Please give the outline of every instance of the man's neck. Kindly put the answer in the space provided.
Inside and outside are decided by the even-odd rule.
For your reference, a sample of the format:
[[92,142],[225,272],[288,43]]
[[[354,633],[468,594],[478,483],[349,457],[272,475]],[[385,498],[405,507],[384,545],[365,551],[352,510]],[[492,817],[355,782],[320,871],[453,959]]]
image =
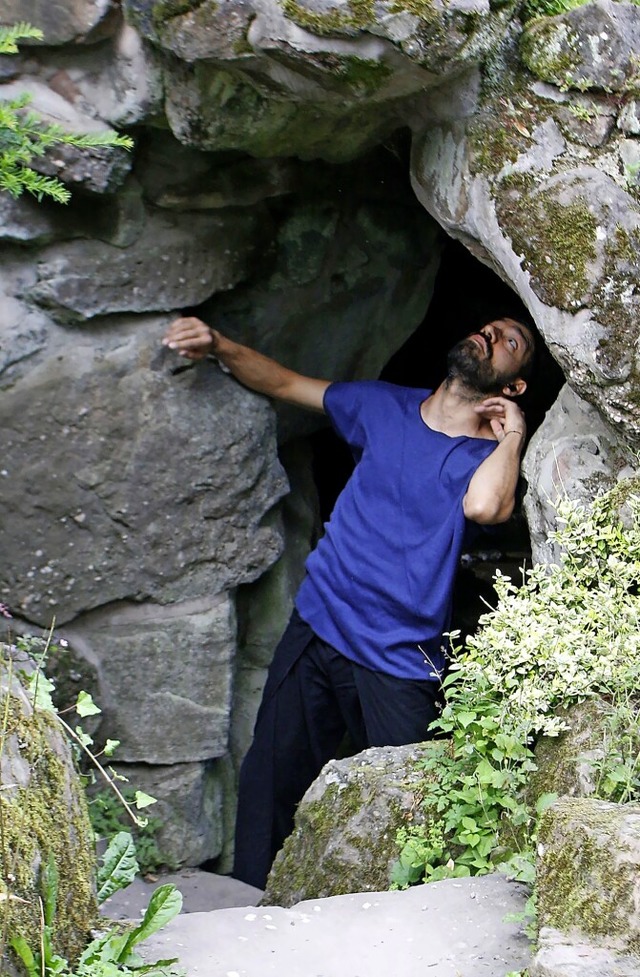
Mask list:
[[465,436],[495,440],[490,424],[473,409],[488,396],[465,386],[456,378],[447,378],[421,406],[421,417],[430,428],[452,437]]

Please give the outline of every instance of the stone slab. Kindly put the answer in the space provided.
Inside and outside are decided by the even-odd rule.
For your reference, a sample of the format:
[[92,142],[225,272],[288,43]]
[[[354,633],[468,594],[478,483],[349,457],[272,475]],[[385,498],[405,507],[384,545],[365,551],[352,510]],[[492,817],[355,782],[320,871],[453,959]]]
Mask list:
[[188,976],[245,977],[283,977],[427,977],[505,977],[506,972],[523,968],[531,961],[528,943],[517,924],[504,922],[506,914],[522,911],[526,897],[525,888],[498,875],[474,879],[448,880],[403,891],[346,895],[304,902],[289,910],[277,907],[239,908],[180,916],[146,943],[142,952],[148,960],[178,956]]
[[175,884],[183,896],[182,914],[192,913],[207,914],[214,910],[256,905],[262,895],[262,891],[235,879],[194,868],[147,878],[139,877],[127,888],[116,893],[101,906],[101,913],[112,920],[125,920],[141,918],[155,889],[162,884]]

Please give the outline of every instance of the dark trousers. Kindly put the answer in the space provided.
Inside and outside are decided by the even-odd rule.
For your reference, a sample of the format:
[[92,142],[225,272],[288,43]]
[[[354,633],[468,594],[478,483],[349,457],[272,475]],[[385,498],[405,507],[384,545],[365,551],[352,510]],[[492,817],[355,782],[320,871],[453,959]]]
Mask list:
[[432,681],[401,679],[373,671],[353,663],[315,635],[295,611],[274,655],[256,722],[253,742],[243,762],[240,775],[233,877],[263,889],[274,858],[292,829],[296,806],[325,763],[335,755],[347,731],[356,752],[372,746],[401,745],[428,739],[427,727],[439,712],[439,685]]

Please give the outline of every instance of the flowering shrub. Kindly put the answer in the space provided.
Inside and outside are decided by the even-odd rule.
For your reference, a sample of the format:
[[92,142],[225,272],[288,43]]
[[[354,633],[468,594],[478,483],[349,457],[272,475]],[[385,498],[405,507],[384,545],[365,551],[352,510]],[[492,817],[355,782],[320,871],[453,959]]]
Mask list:
[[[531,878],[536,813],[525,802],[525,787],[535,767],[533,747],[536,736],[555,736],[567,727],[557,710],[597,694],[607,696],[614,714],[635,715],[628,705],[638,691],[640,675],[640,502],[635,481],[627,481],[586,506],[564,499],[557,507],[559,529],[552,535],[562,554],[559,565],[538,565],[525,574],[520,588],[498,572],[495,579],[497,607],[481,618],[478,632],[457,653],[447,680],[447,704],[433,728],[450,736],[448,753],[427,759],[431,783],[425,792],[426,826],[407,826],[398,839],[402,849],[392,880],[399,886],[454,875],[480,874],[506,863],[519,877]],[[638,734],[618,738],[598,775],[597,787],[607,799],[632,799],[638,792]],[[550,799],[543,797],[539,803],[542,809]],[[619,516],[624,505],[625,523]]]

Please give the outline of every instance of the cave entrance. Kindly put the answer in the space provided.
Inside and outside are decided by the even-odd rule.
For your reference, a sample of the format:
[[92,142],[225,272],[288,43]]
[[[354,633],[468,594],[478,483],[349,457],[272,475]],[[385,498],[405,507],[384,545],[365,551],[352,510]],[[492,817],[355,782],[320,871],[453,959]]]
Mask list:
[[[503,316],[530,319],[525,307],[517,295],[489,268],[477,259],[459,242],[447,238],[443,243],[441,263],[436,277],[433,296],[424,319],[412,335],[391,357],[380,374],[380,379],[403,385],[435,389],[446,376],[446,356],[449,349],[460,339],[486,321]],[[496,569],[518,581],[521,567],[531,563],[531,548],[528,528],[522,510],[522,498],[525,486],[521,482],[515,512],[509,522],[481,533],[472,548],[463,554],[455,593],[452,627],[467,635],[475,630],[480,616],[494,600],[493,579]],[[338,495],[353,470],[353,462],[349,448],[327,427],[311,435],[314,477],[318,492],[320,513],[323,522],[328,519]],[[527,415],[528,439],[535,431],[557,396],[564,380],[561,370],[546,351],[542,338],[538,336],[538,369],[520,403]]]

